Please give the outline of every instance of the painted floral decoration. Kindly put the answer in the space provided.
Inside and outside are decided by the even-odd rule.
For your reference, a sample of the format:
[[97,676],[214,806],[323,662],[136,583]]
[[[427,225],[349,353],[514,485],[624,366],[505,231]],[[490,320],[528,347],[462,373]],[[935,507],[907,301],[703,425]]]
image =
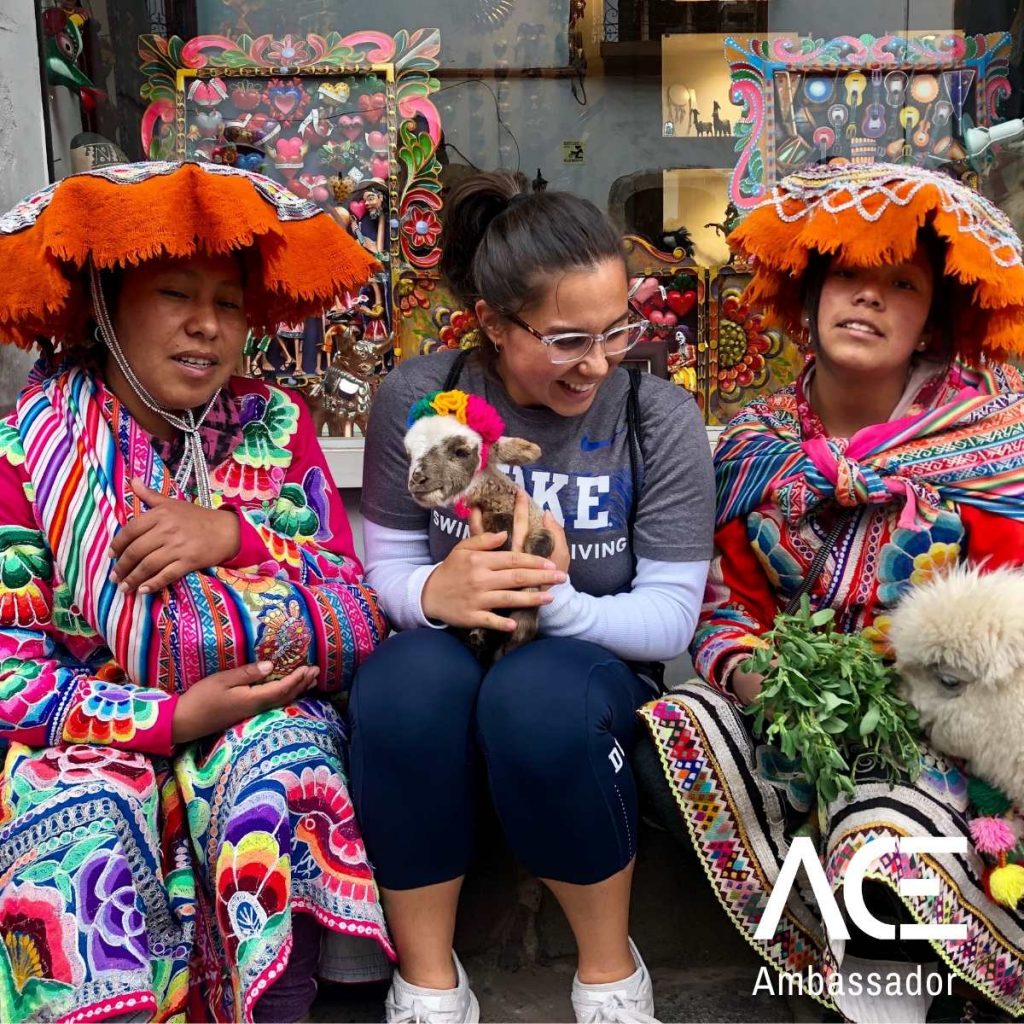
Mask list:
[[890,642],[889,633],[891,622],[891,616],[884,614],[876,617],[871,625],[863,628],[863,634],[872,644],[876,652],[884,657],[892,657],[894,653]]
[[742,291],[738,288],[729,288],[722,293],[718,346],[718,390],[723,400],[734,401],[740,397],[742,389],[760,389],[767,384],[769,373],[769,360],[781,353],[783,337],[778,330],[768,328],[761,312],[752,313],[748,304],[741,302]]
[[0,660],[0,720],[11,722],[26,720],[33,709],[44,707],[47,697],[55,691],[58,680],[49,664],[38,659],[26,660],[21,657],[5,657]]
[[954,514],[943,510],[927,530],[896,529],[880,552],[878,598],[888,607],[895,605],[908,587],[924,582],[953,565],[959,560],[963,538],[963,528],[960,519]]
[[49,621],[50,614],[47,601],[39,586],[38,580],[48,580],[52,573],[51,559],[40,531],[11,525],[0,528],[0,615],[4,622],[24,627],[30,627]]
[[780,590],[785,594],[795,593],[802,584],[802,571],[798,563],[782,544],[779,526],[772,518],[756,512],[747,517],[747,531],[753,550],[773,587]]
[[280,39],[275,39],[265,52],[266,58],[279,65],[296,65],[310,62],[314,57],[313,51],[303,39],[294,37],[289,34]]
[[80,918],[79,927],[86,932],[87,954],[94,972],[146,970],[149,966],[149,954],[146,936],[146,921],[142,908],[142,898],[136,893],[130,865],[122,852],[100,849],[84,864],[76,880]]
[[443,229],[440,221],[434,212],[418,205],[413,205],[408,210],[403,220],[402,227],[403,232],[409,237],[411,245],[416,248],[433,247]]
[[427,278],[422,278],[404,272],[398,279],[395,286],[395,292],[401,314],[405,316],[411,315],[417,308],[426,309],[430,305],[429,293],[436,289],[434,280]]
[[242,836],[235,842],[227,839],[222,846],[216,867],[217,879],[217,913],[218,921],[230,952],[236,953],[240,945],[250,939],[256,941],[271,921],[285,911],[290,889],[289,859],[281,849],[275,835],[264,831],[252,831]]
[[61,998],[65,987],[72,988],[81,984],[85,975],[85,965],[77,950],[77,922],[73,913],[66,912],[60,890],[28,883],[6,885],[0,898],[0,953],[7,961],[3,972],[11,981],[14,991],[10,993],[14,1019],[34,1019],[48,1000]]
[[141,803],[151,796],[155,786],[155,773],[145,754],[96,744],[72,744],[62,747],[49,747],[25,762],[22,767],[23,777],[35,788],[41,791],[50,790],[60,782],[69,786],[100,783],[106,788],[122,792]]
[[425,339],[421,346],[421,354],[426,354],[447,349],[469,349],[478,346],[483,340],[484,336],[475,314],[467,310],[453,310],[447,307],[440,306],[435,309],[432,317],[438,330],[438,337]]

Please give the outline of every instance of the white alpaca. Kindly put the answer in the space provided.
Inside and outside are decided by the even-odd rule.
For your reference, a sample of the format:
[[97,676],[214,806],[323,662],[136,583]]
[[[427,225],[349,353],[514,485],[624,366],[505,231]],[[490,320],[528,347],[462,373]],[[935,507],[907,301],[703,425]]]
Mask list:
[[963,565],[910,591],[894,611],[889,632],[905,697],[919,709],[922,724],[937,751],[968,760],[970,772],[1002,790],[1017,807],[1024,806],[1024,570],[1002,568],[987,573]]

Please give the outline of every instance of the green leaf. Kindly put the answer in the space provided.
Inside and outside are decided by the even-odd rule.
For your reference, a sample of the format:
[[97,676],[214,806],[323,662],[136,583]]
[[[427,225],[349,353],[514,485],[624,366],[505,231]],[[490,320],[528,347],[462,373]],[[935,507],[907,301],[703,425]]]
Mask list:
[[53,858],[40,861],[21,872],[19,876],[21,880],[37,883],[42,883],[52,880],[58,874],[59,868],[59,862]]
[[61,862],[63,868],[69,875],[74,873],[88,858],[93,852],[103,846],[107,839],[101,836],[83,840],[77,843],[64,853]]
[[72,900],[72,886],[70,877],[67,873],[62,871],[55,876],[55,881],[66,904],[71,904]]
[[825,691],[822,696],[822,703],[825,711],[832,712],[842,706],[848,706],[850,702],[845,700],[833,691]]
[[860,724],[859,732],[861,737],[867,737],[875,728],[878,723],[880,716],[880,711],[878,705],[872,705],[865,714]]
[[754,653],[746,666],[765,676],[760,693],[748,710],[755,718],[755,730],[767,742],[777,744],[785,756],[799,758],[807,778],[815,785],[820,802],[854,792],[853,768],[861,754],[880,762],[887,777],[897,779],[902,773],[919,771],[919,754],[915,736],[919,727],[916,712],[896,695],[896,674],[861,633],[842,634],[834,630],[834,612],[830,609],[812,612],[809,600],[803,599],[794,614],[779,613],[772,629],[762,637],[766,647]]

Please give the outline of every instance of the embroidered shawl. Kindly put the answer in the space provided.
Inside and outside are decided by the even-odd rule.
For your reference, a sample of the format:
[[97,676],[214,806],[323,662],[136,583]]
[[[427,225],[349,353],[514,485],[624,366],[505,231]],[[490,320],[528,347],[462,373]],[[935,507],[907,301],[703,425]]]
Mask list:
[[[997,362],[979,370],[956,362],[938,383],[944,390],[937,403],[893,421],[868,427],[847,439],[828,438],[822,431],[802,431],[800,421],[770,396],[752,403],[724,431],[715,454],[719,526],[766,503],[774,503],[794,525],[828,503],[844,507],[902,501],[899,527],[918,529],[934,521],[944,501],[971,505],[1024,522],[1024,382],[1016,369]],[[799,405],[805,405],[803,384],[813,363],[809,363],[796,384]]]

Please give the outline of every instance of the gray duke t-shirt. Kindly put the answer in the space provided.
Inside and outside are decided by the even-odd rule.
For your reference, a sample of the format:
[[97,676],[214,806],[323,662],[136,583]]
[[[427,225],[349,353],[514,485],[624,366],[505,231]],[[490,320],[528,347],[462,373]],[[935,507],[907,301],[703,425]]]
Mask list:
[[[596,596],[628,590],[633,575],[633,556],[663,561],[709,560],[712,556],[715,489],[709,446],[701,415],[691,394],[669,382],[643,373],[639,393],[643,458],[640,498],[631,549],[627,522],[633,498],[626,416],[629,383],[627,371],[617,368],[600,387],[590,409],[579,417],[563,417],[548,409],[519,407],[510,400],[498,378],[471,358],[464,365],[456,387],[480,395],[497,408],[504,421],[506,435],[525,437],[543,449],[537,464],[505,469],[543,509],[549,509],[565,528],[571,552],[570,576],[575,589]],[[403,530],[428,530],[432,560],[440,562],[467,532],[466,524],[449,510],[424,510],[414,503],[407,490],[408,460],[403,445],[409,408],[420,398],[443,387],[456,351],[414,358],[389,373],[374,400],[367,432],[361,511],[366,518],[382,526]]]

